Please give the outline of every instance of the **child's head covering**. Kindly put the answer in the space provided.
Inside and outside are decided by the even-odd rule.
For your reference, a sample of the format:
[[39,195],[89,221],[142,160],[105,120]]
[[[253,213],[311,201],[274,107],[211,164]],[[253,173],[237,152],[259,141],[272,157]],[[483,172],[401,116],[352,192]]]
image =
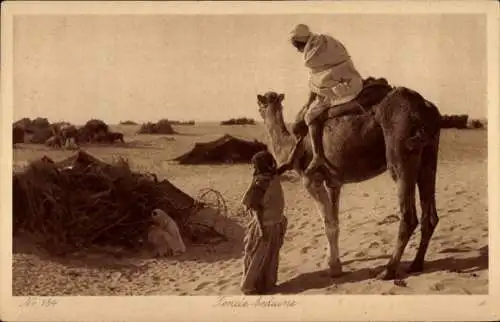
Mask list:
[[267,151],[262,151],[257,153],[252,157],[251,162],[254,166],[254,170],[252,183],[249,188],[242,201],[242,203],[252,210],[259,210],[262,206],[262,201],[270,184],[271,180],[273,180],[275,174],[277,174],[276,169],[277,165],[271,153]]
[[260,151],[253,156],[251,161],[254,167],[254,175],[265,174],[275,174],[277,165],[275,160],[271,153],[267,151]]

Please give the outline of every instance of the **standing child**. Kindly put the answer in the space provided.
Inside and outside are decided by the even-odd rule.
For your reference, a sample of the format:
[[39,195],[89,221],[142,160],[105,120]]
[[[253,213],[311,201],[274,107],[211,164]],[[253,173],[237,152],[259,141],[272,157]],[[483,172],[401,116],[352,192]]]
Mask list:
[[271,154],[265,150],[254,155],[252,162],[254,169],[252,182],[242,201],[245,208],[252,214],[252,218],[247,227],[247,233],[244,240],[245,244],[244,255],[244,270],[241,285],[241,289],[244,294],[263,294],[269,292],[275,285],[277,281],[279,258],[279,252],[282,246],[287,226],[287,219],[284,215],[284,196],[280,181],[281,170],[276,170],[276,162]]

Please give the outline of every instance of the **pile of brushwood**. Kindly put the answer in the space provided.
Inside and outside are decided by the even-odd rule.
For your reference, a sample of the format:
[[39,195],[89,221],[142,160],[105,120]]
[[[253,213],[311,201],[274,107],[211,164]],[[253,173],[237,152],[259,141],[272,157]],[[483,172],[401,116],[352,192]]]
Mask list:
[[463,129],[467,128],[468,120],[469,116],[465,114],[460,114],[462,115],[442,115],[441,120],[441,128],[450,128]]
[[52,146],[61,146],[67,138],[74,138],[77,144],[98,143],[114,143],[117,139],[123,143],[123,133],[115,132],[111,132],[109,127],[104,121],[97,119],[90,119],[85,125],[78,127],[67,122],[50,123],[47,118],[41,118],[39,117],[32,120],[28,118],[24,118],[18,121],[13,124],[13,143],[24,143],[41,144],[46,144]]
[[[30,134],[29,138],[27,143],[41,144],[45,143],[47,139],[54,135],[54,129],[51,123],[45,118],[38,117],[33,119],[28,118],[24,118],[13,123],[13,131],[15,131],[19,138],[16,143],[24,143],[25,139],[25,133]],[[20,134],[22,130],[22,141]]]
[[185,121],[169,120],[169,123],[173,125],[195,125],[195,121],[193,120]]
[[228,120],[224,121],[221,122],[220,125],[255,125],[256,123],[254,119],[242,117],[243,118],[232,118]]
[[137,133],[140,134],[174,134],[176,133],[173,128],[171,122],[167,119],[162,119],[155,123],[150,122],[142,124],[140,128]]
[[467,127],[471,129],[485,129],[487,126],[487,122],[483,120],[475,119],[469,119],[468,122]]
[[125,121],[121,121],[120,124],[121,125],[137,125],[137,123],[133,121],[129,120]]
[[194,224],[192,219],[200,209],[208,207],[218,207],[218,214],[228,211],[220,194],[216,196],[217,202],[194,199],[177,188],[167,180],[159,181],[154,174],[145,174],[132,171],[126,160],[120,159],[110,164],[103,162],[82,150],[69,159],[56,163],[47,157],[31,162],[24,171],[13,174],[13,225],[14,235],[22,232],[36,237],[48,252],[58,255],[85,249],[92,246],[107,246],[123,248],[131,250],[140,250],[146,243],[152,209],[159,208],[167,212],[178,224],[181,234],[187,243],[216,243],[228,239],[225,235],[213,227]]

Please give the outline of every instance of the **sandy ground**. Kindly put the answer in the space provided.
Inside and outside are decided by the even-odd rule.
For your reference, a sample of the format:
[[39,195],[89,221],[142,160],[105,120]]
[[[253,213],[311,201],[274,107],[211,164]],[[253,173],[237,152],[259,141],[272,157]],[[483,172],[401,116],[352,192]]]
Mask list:
[[[387,173],[368,181],[345,186],[342,192],[340,209],[341,227],[340,248],[345,274],[332,280],[326,273],[326,241],[321,220],[298,178],[291,176],[283,179],[286,201],[286,214],[289,220],[288,232],[281,252],[278,293],[335,294],[488,294],[487,132],[480,130],[444,130],[442,134],[437,184],[437,202],[440,221],[429,248],[425,272],[419,275],[403,276],[406,286],[399,286],[390,281],[382,281],[375,278],[391,254],[396,236],[398,211],[395,186]],[[125,133],[125,138],[132,147],[91,147],[86,150],[109,162],[116,156],[127,157],[136,170],[155,172],[158,176],[167,178],[184,191],[194,196],[202,188],[210,187],[222,192],[229,205],[229,216],[234,222],[227,230],[231,241],[215,246],[191,246],[187,254],[175,259],[119,258],[109,255],[84,255],[63,259],[54,259],[29,245],[21,245],[16,250],[13,261],[13,295],[202,295],[239,294],[244,227],[248,219],[238,214],[239,201],[252,178],[249,165],[181,166],[167,160],[188,151],[195,142],[207,141],[226,133],[267,141],[262,126],[232,126],[199,125],[175,127],[182,134],[169,136],[135,135],[136,126],[120,126],[115,128]],[[14,167],[22,167],[29,161],[46,155],[58,161],[72,154],[68,151],[54,150],[41,146],[24,145],[14,150]],[[418,230],[410,242],[403,259],[403,266],[409,265],[416,251],[420,234]]]

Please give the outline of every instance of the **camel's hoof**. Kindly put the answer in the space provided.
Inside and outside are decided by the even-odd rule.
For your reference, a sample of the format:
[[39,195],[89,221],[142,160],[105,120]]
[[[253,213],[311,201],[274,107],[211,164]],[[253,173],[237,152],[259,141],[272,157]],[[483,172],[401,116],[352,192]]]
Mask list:
[[336,262],[332,264],[329,263],[329,268],[328,272],[330,277],[337,277],[343,274],[342,268],[342,264],[340,262]]
[[334,278],[337,277],[341,276],[343,273],[342,268],[340,267],[337,267],[333,268],[329,268],[328,272],[330,277]]
[[391,270],[387,269],[386,270],[380,273],[378,277],[379,279],[384,280],[392,280],[396,278],[396,274],[397,275],[395,270]]
[[420,263],[414,262],[408,267],[407,272],[410,273],[418,273],[423,272],[423,263]]

